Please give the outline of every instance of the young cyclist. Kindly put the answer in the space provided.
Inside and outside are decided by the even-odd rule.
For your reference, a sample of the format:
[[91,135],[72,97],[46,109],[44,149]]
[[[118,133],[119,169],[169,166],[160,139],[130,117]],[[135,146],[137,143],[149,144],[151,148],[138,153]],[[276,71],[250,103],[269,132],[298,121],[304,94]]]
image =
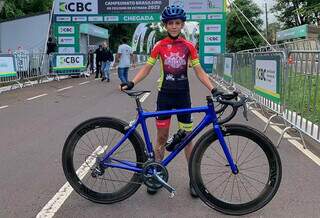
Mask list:
[[[186,108],[191,108],[191,102],[190,98],[188,77],[187,72],[189,59],[198,79],[210,90],[213,96],[221,94],[211,83],[207,75],[200,65],[197,51],[192,43],[179,36],[183,28],[186,17],[185,11],[180,6],[172,5],[165,8],[161,15],[161,19],[169,36],[161,40],[155,45],[147,62],[143,67],[136,75],[132,81],[121,85],[122,89],[126,90],[130,90],[148,75],[155,64],[157,59],[159,58],[161,63],[161,71],[158,88],[157,111]],[[157,129],[157,139],[155,147],[155,157],[156,161],[161,161],[164,157],[165,148],[164,147],[168,139],[170,123],[170,117],[157,117],[156,123]],[[192,132],[193,124],[191,114],[185,114],[177,116],[179,124],[179,128],[188,132]],[[185,154],[187,161],[189,160],[193,147],[191,142],[185,149]],[[191,196],[198,197],[190,183],[189,182]],[[155,194],[157,190],[149,188],[146,190],[150,194]]]

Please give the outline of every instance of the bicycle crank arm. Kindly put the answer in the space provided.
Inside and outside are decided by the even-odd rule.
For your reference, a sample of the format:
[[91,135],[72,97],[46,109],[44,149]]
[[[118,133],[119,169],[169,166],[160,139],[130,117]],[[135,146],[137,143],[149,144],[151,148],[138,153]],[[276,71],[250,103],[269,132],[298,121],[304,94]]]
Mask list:
[[170,192],[170,196],[168,197],[173,198],[175,196],[176,190],[167,183],[159,176],[156,174],[153,175],[153,176],[158,182],[162,184],[164,188],[168,190]]

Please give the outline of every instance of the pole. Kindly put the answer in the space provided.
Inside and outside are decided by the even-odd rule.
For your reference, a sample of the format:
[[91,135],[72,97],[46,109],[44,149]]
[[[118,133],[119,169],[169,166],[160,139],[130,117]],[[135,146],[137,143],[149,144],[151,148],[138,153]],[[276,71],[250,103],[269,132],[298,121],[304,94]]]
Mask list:
[[268,15],[267,2],[265,2],[265,6],[266,20],[266,39],[268,39]]

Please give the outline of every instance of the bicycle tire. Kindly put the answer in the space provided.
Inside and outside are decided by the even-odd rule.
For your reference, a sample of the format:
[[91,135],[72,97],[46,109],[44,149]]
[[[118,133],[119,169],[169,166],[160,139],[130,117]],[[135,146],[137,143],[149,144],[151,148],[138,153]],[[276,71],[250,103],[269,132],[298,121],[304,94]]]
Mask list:
[[[246,167],[239,167],[239,174],[233,175],[227,161],[221,164],[227,163],[223,166],[228,170],[227,174],[230,174],[227,183],[229,183],[230,176],[234,175],[233,185],[226,184],[222,192],[223,195],[229,185],[232,189],[230,198],[227,200],[219,198],[218,191],[221,192],[217,187],[213,192],[209,185],[209,184],[223,179],[221,173],[226,173],[222,171],[213,173],[203,174],[204,168],[208,167],[212,170],[210,165],[206,166],[201,166],[202,163],[206,152],[212,143],[219,141],[217,136],[212,129],[206,132],[197,142],[194,147],[189,164],[189,174],[194,187],[200,198],[203,202],[213,209],[225,214],[232,215],[244,215],[259,210],[272,200],[276,193],[281,183],[282,172],[281,161],[278,153],[272,142],[261,132],[248,126],[236,124],[228,124],[221,127],[224,138],[231,136],[231,141],[233,136],[239,136],[238,141],[242,138],[247,139],[247,143],[245,146],[245,150],[248,145],[250,140],[254,142],[258,145],[254,152],[261,149],[261,155],[265,155],[265,168],[270,170],[265,176],[267,181],[257,197],[244,203],[241,202],[241,197],[240,191],[241,183],[241,176],[246,175],[247,174],[241,174]],[[232,200],[233,192],[238,188],[239,193],[237,198],[240,199],[240,203],[231,202],[236,198],[236,195]],[[243,158],[238,156],[238,144],[235,156],[235,150],[232,155],[234,160],[237,159],[239,164]],[[215,148],[211,148],[216,152],[207,158],[210,160],[214,157],[221,158]],[[209,176],[212,175],[216,177],[205,184],[204,180],[209,180],[201,174]],[[245,165],[256,160],[254,158],[246,161]],[[246,186],[242,183],[243,187],[247,191],[247,195],[250,196]],[[264,176],[259,175],[257,182]],[[248,177],[247,181],[253,180],[253,175],[252,178]],[[222,168],[215,167],[215,170],[224,169]],[[222,161],[220,159],[213,164],[215,164]],[[230,143],[229,142],[229,147],[231,150]],[[255,170],[253,167],[251,171]],[[235,177],[239,175],[238,179]],[[239,186],[237,188],[235,183]],[[243,176],[242,180],[245,181]]]
[[[135,193],[141,185],[141,176],[134,172],[127,184],[119,190],[112,192],[100,192],[88,187],[79,177],[74,166],[74,153],[77,145],[84,140],[83,137],[92,131],[97,134],[96,128],[101,128],[101,135],[103,127],[111,131],[124,135],[126,132],[125,128],[129,125],[121,120],[115,118],[103,117],[95,118],[86,121],[77,126],[70,134],[65,142],[62,154],[62,163],[65,176],[67,180],[76,192],[85,198],[96,203],[109,204],[121,201],[129,197]],[[135,158],[137,163],[142,163],[146,161],[146,155],[144,151],[144,142],[139,134],[135,130],[127,140],[133,148],[132,151],[136,156]],[[85,161],[87,162],[88,157]],[[102,144],[108,144],[108,140],[107,143]]]

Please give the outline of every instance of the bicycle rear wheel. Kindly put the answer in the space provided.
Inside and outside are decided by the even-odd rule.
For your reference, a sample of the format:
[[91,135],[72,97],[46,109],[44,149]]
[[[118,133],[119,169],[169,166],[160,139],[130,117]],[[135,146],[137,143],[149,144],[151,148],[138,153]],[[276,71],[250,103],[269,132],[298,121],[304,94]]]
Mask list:
[[200,198],[210,207],[225,214],[234,215],[244,215],[255,211],[266,205],[275,195],[280,185],[282,173],[280,157],[272,142],[263,134],[257,130],[247,126],[241,125],[229,124],[222,127],[222,132],[233,159],[239,170],[239,174],[233,174],[217,137],[212,129],[207,132],[199,139],[194,148],[189,164],[189,174],[194,187]]
[[[125,126],[129,125],[123,121],[113,118],[102,117],[104,118],[95,118],[84,122],[74,129],[68,137],[65,143],[62,154],[62,159],[63,169],[67,180],[77,193],[89,200],[94,202],[108,204],[123,200],[131,196],[140,187],[142,182],[139,174],[119,168],[110,168],[102,169],[99,175],[91,173],[98,168],[98,162],[97,158],[102,156],[111,150],[116,143],[126,134]],[[140,167],[146,159],[144,148],[144,142],[138,133],[134,132],[114,153],[111,157],[120,160],[135,162]]]

